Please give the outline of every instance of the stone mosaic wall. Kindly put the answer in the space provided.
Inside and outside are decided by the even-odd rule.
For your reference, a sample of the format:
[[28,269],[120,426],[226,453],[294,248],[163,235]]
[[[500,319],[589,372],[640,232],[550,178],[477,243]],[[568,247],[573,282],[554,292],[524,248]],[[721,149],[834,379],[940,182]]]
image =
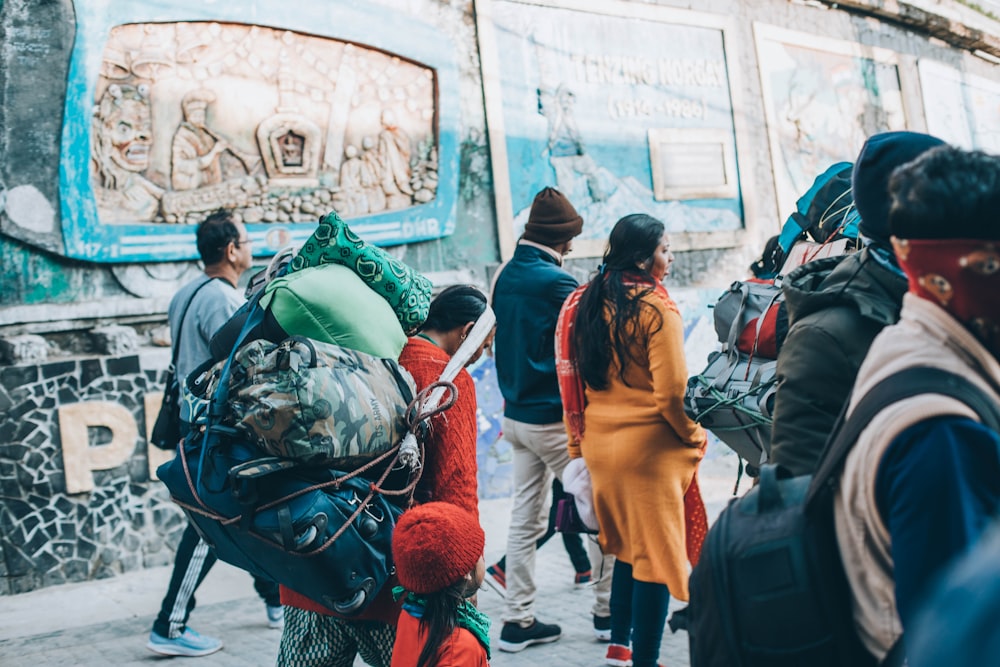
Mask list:
[[[163,368],[143,368],[139,355],[97,358],[0,368],[0,383],[11,399],[11,407],[0,415],[0,494],[0,545],[4,559],[0,560],[0,593],[15,594],[55,584],[110,577],[124,572],[169,562],[173,551],[166,546],[178,540],[185,521],[179,509],[170,502],[162,486],[150,483],[144,441],[133,442],[133,454],[117,467],[92,471],[93,491],[75,494],[66,494],[66,470],[59,430],[60,407],[94,401],[108,401],[122,406],[144,427],[144,395],[159,390]],[[107,446],[115,434],[105,428],[88,428],[91,448]]]

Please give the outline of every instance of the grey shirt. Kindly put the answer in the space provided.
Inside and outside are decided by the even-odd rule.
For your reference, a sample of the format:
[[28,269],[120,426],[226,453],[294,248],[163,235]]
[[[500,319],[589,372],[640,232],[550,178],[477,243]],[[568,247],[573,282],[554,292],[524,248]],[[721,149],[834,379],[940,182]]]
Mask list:
[[[202,276],[182,287],[172,299],[168,309],[168,316],[173,344],[178,346],[177,355],[176,376],[184,388],[184,379],[195,369],[211,357],[209,344],[214,333],[226,323],[243,302],[243,294],[223,279],[212,279],[206,276]],[[191,422],[189,401],[181,400],[181,420]],[[204,285],[194,296],[183,319],[183,328],[180,324],[185,305],[200,285]]]

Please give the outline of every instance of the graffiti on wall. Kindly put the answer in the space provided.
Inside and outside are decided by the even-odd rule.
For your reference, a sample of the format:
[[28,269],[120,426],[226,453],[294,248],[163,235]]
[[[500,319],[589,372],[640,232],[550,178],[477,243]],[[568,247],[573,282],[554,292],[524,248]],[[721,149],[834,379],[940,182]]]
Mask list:
[[[211,7],[193,0],[179,0],[167,10],[119,0],[79,7],[78,36],[71,61],[63,137],[61,194],[66,255],[94,261],[141,262],[197,258],[193,227],[215,208],[233,208],[247,224],[257,253],[266,255],[309,236],[317,218],[334,208],[367,240],[384,245],[438,238],[453,232],[458,183],[458,102],[455,46],[429,25],[410,20],[406,30],[365,32],[380,8],[363,3],[322,5],[289,14],[278,0],[254,0],[247,9]],[[261,23],[243,23],[249,14]]]
[[1000,84],[982,77],[967,73],[936,61],[923,59],[917,62],[928,132],[952,144],[968,149],[978,149],[1000,155]]
[[[513,213],[513,238],[522,232],[534,194],[544,186],[555,186],[568,196],[587,223],[577,245],[599,255],[613,223],[624,214],[643,212],[662,218],[671,232],[700,232],[741,229],[743,211],[736,170],[736,134],[723,28],[572,10],[500,0],[491,3],[499,63],[500,91]],[[672,21],[693,17],[673,11],[668,18]]]
[[815,177],[835,162],[844,161],[853,162],[867,137],[878,132],[907,129],[896,54],[881,49],[864,48],[856,44],[826,39],[755,23],[755,35],[779,210],[783,220],[790,214],[796,199],[810,187]]

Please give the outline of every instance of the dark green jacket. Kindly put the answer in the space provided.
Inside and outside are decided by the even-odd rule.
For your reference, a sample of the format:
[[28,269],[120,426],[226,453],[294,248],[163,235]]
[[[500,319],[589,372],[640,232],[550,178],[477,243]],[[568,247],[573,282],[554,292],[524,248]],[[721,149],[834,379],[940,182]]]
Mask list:
[[777,370],[778,383],[774,407],[770,460],[789,468],[794,475],[813,474],[829,432],[853,386],[858,369],[873,340],[883,327],[897,322],[903,294],[907,291],[907,279],[876,262],[869,248],[854,254],[814,261],[797,268],[788,275],[783,285],[790,328],[778,357]]

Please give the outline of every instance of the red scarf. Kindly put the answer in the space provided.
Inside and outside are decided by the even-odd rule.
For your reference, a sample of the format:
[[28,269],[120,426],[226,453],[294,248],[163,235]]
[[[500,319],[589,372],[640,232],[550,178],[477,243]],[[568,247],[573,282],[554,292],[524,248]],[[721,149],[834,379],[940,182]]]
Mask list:
[[953,239],[906,240],[894,239],[894,248],[900,265],[908,278],[910,292],[941,307],[968,329],[995,355],[1000,349],[1000,243],[990,241]]
[[[590,284],[578,287],[565,301],[558,318],[555,332],[556,358],[556,369],[566,425],[570,439],[569,447],[572,457],[580,456],[580,442],[585,430],[584,412],[586,405],[585,384],[579,372],[577,354],[574,343],[574,330],[580,298]],[[708,527],[707,515],[697,482],[696,472],[684,496],[687,554],[692,565],[697,564]],[[623,274],[624,285],[638,287],[652,287],[652,293],[660,297],[667,308],[679,314],[679,310],[662,284],[640,274]],[[594,280],[608,279],[602,271]]]

